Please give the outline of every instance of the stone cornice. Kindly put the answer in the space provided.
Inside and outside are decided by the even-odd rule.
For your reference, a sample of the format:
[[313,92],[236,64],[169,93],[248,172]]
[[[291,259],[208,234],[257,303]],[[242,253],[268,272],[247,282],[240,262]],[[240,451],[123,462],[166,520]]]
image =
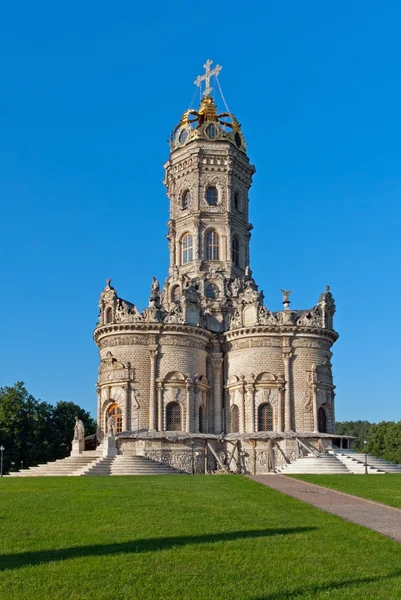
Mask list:
[[333,330],[325,329],[317,327],[305,327],[285,325],[254,325],[256,326],[244,327],[223,333],[224,338],[227,343],[236,339],[252,336],[255,337],[267,336],[272,337],[287,337],[298,338],[302,337],[311,338],[320,338],[327,339],[333,343],[338,339],[339,334]]
[[162,336],[165,334],[176,334],[177,336],[201,338],[205,343],[209,343],[214,334],[205,329],[187,325],[167,323],[166,324],[160,323],[138,322],[136,323],[123,323],[103,325],[96,328],[93,335],[94,340],[97,344],[106,337],[113,336],[120,334],[145,334]]

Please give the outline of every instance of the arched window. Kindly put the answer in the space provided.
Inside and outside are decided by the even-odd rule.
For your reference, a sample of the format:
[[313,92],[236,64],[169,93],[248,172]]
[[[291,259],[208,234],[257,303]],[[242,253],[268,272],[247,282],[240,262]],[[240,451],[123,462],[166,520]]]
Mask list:
[[105,323],[107,324],[112,322],[112,309],[111,307],[107,307],[105,311]]
[[206,410],[205,408],[202,404],[199,408],[199,433],[206,433],[207,431],[207,419]]
[[258,431],[273,431],[273,411],[272,407],[270,403],[261,403],[258,408]]
[[322,433],[326,433],[327,431],[327,420],[326,413],[323,407],[318,408],[318,431]]
[[211,205],[217,205],[218,201],[218,192],[216,187],[208,187],[206,191],[206,199],[208,204]]
[[206,233],[206,260],[219,260],[219,237],[216,231],[211,230]]
[[181,408],[178,402],[169,402],[166,407],[166,431],[181,431]]
[[215,284],[211,283],[208,283],[205,289],[205,294],[207,298],[216,298],[218,295],[218,288]]
[[[114,430],[116,434],[121,433],[122,431],[122,411],[120,407],[116,403],[111,405],[108,409],[107,414],[107,419],[111,416],[113,416],[114,420]],[[108,423],[106,423],[106,428],[108,432]]]
[[183,209],[187,209],[190,206],[191,202],[191,195],[189,190],[185,190],[182,197],[182,207]]
[[239,432],[239,409],[237,405],[233,405],[231,409],[231,416],[230,423],[231,421],[231,426],[230,428],[232,433],[236,433]]
[[233,262],[235,266],[239,266],[239,241],[238,239],[235,235],[232,239],[232,262]]
[[235,210],[239,211],[240,213],[241,209],[240,198],[239,192],[236,191],[234,194],[234,204]]
[[181,292],[180,287],[181,286],[177,285],[173,287],[171,296],[173,302],[179,302],[181,298]]
[[186,264],[192,261],[193,259],[193,244],[192,235],[188,233],[187,232],[182,239],[182,264]]

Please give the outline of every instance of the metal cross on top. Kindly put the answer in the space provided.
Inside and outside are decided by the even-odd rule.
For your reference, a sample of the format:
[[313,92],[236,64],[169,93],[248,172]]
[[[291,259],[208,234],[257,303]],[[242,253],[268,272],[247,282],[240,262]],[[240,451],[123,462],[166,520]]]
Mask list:
[[203,97],[209,95],[212,90],[210,86],[210,78],[215,74],[216,78],[222,69],[221,65],[216,65],[216,67],[212,70],[209,69],[213,61],[208,59],[204,65],[205,70],[205,74],[201,76],[198,76],[194,83],[199,87],[201,86],[201,82],[205,80],[205,89],[203,93]]

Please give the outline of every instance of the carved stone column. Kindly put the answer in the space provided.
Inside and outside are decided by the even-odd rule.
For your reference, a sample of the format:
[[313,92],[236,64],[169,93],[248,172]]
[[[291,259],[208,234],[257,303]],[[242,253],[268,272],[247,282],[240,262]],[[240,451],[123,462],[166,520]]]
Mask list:
[[192,420],[193,404],[193,380],[189,377],[187,378],[186,393],[187,391],[186,400],[186,417],[185,432],[189,432],[193,431],[192,423],[193,419]]
[[157,426],[156,394],[155,386],[156,368],[156,361],[158,353],[157,346],[153,346],[149,348],[150,358],[150,383],[149,406],[149,430],[156,430]]
[[281,432],[283,431],[283,418],[282,420],[283,412],[283,404],[284,386],[280,385],[278,388],[277,407],[278,412],[278,416],[277,423],[278,431]]
[[223,358],[221,354],[217,355],[213,355],[211,359],[213,367],[213,388],[214,410],[214,433],[218,434],[222,433],[222,374]]
[[313,420],[313,431],[318,433],[318,414],[317,397],[318,387],[317,376],[317,372],[316,365],[312,365],[311,372],[311,378],[312,398]]
[[241,379],[242,384],[241,388],[238,393],[240,398],[239,407],[239,421],[240,433],[246,433],[246,423],[245,388],[245,376],[242,374]]
[[247,384],[246,388],[247,392],[248,408],[248,414],[247,433],[251,433],[255,432],[255,386],[253,378],[252,378],[251,382]]
[[164,412],[163,399],[163,384],[162,380],[156,380],[157,388],[158,404],[158,408],[157,412],[158,416],[158,431],[163,431],[163,416]]
[[126,395],[125,402],[125,410],[123,411],[122,426],[123,431],[128,431],[130,427],[130,421],[131,423],[130,415],[131,411],[130,394],[130,388],[129,384],[127,384],[122,386],[125,391]]
[[290,363],[293,351],[291,347],[287,346],[283,348],[284,374],[285,382],[285,407],[284,430],[287,431],[292,431],[291,406],[291,398],[292,394],[291,383],[291,374]]
[[194,231],[193,229],[194,252],[193,256],[194,260],[198,260],[201,258],[200,255],[200,220],[196,215],[193,222]]

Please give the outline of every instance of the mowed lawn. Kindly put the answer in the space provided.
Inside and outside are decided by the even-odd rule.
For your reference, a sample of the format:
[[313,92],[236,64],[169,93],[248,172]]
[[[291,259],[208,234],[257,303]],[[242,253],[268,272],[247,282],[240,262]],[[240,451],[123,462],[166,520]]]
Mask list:
[[154,477],[105,477],[0,479],[0,599],[5,600],[30,598],[39,600],[76,599],[250,600],[307,599],[395,599],[401,597],[401,544],[371,531],[322,512],[240,476],[158,476]]
[[[401,474],[387,474],[383,475],[299,475],[291,477],[319,485],[386,504],[397,508],[401,508]],[[399,596],[401,599],[401,590]]]

